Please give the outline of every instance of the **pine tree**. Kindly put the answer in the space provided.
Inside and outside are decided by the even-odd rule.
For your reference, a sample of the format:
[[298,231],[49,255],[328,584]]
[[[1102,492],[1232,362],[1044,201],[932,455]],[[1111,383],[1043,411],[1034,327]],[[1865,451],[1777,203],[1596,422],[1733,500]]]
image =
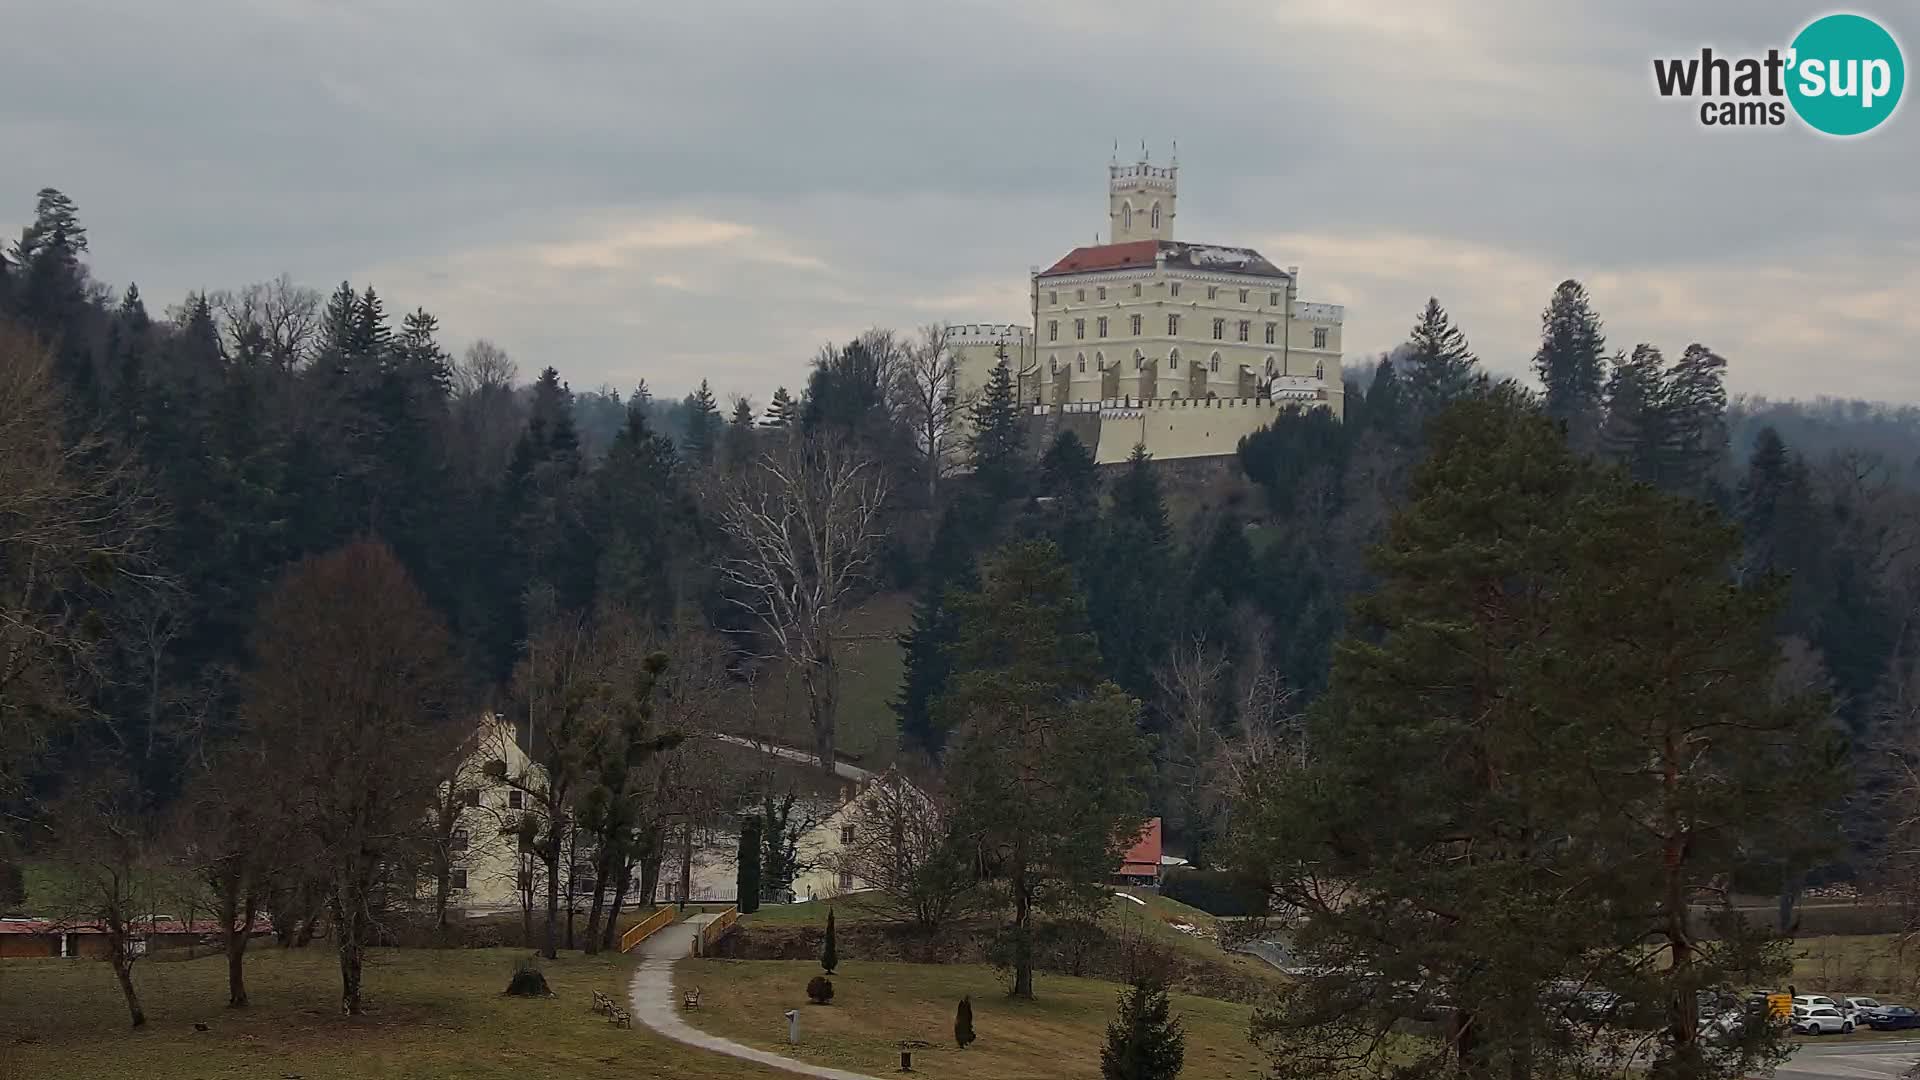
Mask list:
[[1393,361],[1383,355],[1376,366],[1374,378],[1364,397],[1365,423],[1368,429],[1379,432],[1396,441],[1404,443],[1411,437],[1405,381],[1399,374]]
[[673,440],[653,430],[646,408],[630,404],[622,430],[617,433],[595,478],[597,504],[594,528],[601,538],[601,562],[595,591],[600,602],[658,627],[670,626],[687,586],[688,559],[698,527],[698,513],[685,486]]
[[1015,391],[1010,365],[1003,355],[994,368],[978,401],[973,405],[970,415],[972,428],[970,460],[976,479],[993,498],[1006,499],[1017,495],[1024,485],[1023,446]]
[[1467,394],[1474,387],[1478,374],[1478,359],[1470,349],[1465,335],[1457,328],[1435,298],[1430,298],[1409,334],[1407,349],[1401,361],[1405,368],[1408,395],[1414,420],[1423,423],[1453,401]]
[[1594,453],[1598,448],[1606,373],[1605,340],[1600,321],[1582,284],[1572,278],[1559,284],[1542,316],[1542,342],[1532,361],[1544,388],[1544,412],[1562,424],[1576,453]]
[[970,996],[963,996],[957,1007],[954,1028],[955,1041],[959,1049],[964,1050],[977,1039],[974,1030]]
[[724,434],[725,459],[728,470],[736,472],[743,468],[752,457],[755,445],[755,411],[750,401],[745,396],[735,399],[733,411]]
[[1623,466],[1637,480],[1654,483],[1660,475],[1662,449],[1667,443],[1667,417],[1662,405],[1665,376],[1664,359],[1657,347],[1644,344],[1636,346],[1629,357],[1615,360],[1607,384],[1607,406],[1600,439],[1602,454]]
[[387,322],[383,303],[370,284],[355,303],[352,328],[348,340],[348,353],[358,365],[371,369],[386,363],[393,338],[392,330]]
[[636,408],[644,410],[650,410],[653,402],[653,396],[644,378],[640,378],[626,401],[629,409]]
[[950,651],[958,636],[958,617],[948,600],[954,591],[967,592],[979,587],[972,551],[978,544],[969,525],[971,519],[967,508],[956,504],[943,513],[928,554],[923,583],[914,604],[910,627],[897,638],[902,650],[904,665],[901,690],[892,707],[899,721],[902,744],[936,756],[943,749],[947,733],[937,721],[933,705],[945,690],[952,668]]
[[713,393],[707,380],[703,379],[698,389],[685,400],[690,411],[686,447],[688,460],[698,466],[711,465],[714,461],[722,426],[722,422]]
[[1143,444],[1136,444],[1115,487],[1113,495],[1113,514],[1117,519],[1136,523],[1144,529],[1151,542],[1157,545],[1164,544],[1171,539],[1171,528],[1166,507],[1150,455]]
[[764,423],[766,427],[785,429],[790,427],[798,421],[799,407],[785,386],[780,386],[775,392],[766,413]]
[[1103,1080],[1176,1080],[1184,1065],[1184,1032],[1180,1019],[1170,1016],[1170,1004],[1165,987],[1157,982],[1143,979],[1133,982],[1120,998],[1118,1014],[1107,1030],[1107,1038],[1101,1054],[1101,1073]]
[[835,917],[833,910],[829,908],[821,959],[822,968],[827,975],[832,975],[836,973],[838,957],[837,950]]
[[1689,345],[1671,371],[1662,390],[1660,405],[1667,439],[1660,471],[1659,486],[1670,491],[1698,495],[1706,494],[1729,450],[1726,417],[1727,396],[1724,385],[1725,359],[1702,344]]
[[1098,496],[1097,467],[1092,453],[1073,431],[1062,430],[1041,459],[1037,488],[1039,495],[1064,499],[1091,500]]
[[759,909],[761,894],[761,823],[759,815],[755,813],[742,816],[737,865],[736,894],[736,908],[742,914],[751,914]]

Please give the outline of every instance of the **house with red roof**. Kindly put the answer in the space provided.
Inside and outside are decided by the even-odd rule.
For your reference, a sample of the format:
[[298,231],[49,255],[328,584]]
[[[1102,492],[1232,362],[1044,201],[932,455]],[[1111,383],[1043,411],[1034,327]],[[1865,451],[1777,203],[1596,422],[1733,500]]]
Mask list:
[[1162,818],[1154,817],[1147,821],[1136,839],[1126,852],[1113,877],[1113,884],[1123,885],[1156,887],[1160,884],[1163,861],[1162,832]]

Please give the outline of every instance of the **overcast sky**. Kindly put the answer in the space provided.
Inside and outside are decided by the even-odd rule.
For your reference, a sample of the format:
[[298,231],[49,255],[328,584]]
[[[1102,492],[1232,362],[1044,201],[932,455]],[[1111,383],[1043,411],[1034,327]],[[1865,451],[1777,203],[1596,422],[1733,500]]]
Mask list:
[[[96,275],[117,286],[136,280],[155,309],[187,293],[287,274],[324,290],[343,278],[377,287],[393,312],[422,305],[439,315],[451,347],[485,336],[508,348],[526,377],[551,363],[577,388],[645,379],[660,393],[683,393],[703,377],[764,404],[775,385],[799,386],[814,349],[874,324],[907,328],[931,320],[1026,321],[1027,274],[1105,229],[1105,167],[1116,137],[1124,158],[1147,138],[1158,163],[1180,141],[1180,239],[1255,246],[1276,264],[1301,266],[1303,299],[1346,304],[1348,360],[1393,346],[1429,294],[1440,297],[1493,368],[1522,371],[1533,348],[1541,305],[1563,277],[1587,282],[1615,345],[1708,343],[1729,357],[1735,392],[1920,401],[1920,116],[1911,102],[1874,136],[1842,142],[1787,128],[1703,129],[1692,106],[1653,93],[1651,58],[1782,46],[1822,7],[1783,0],[1552,2],[1533,0],[1182,0],[698,0],[547,0],[189,0],[6,4],[0,18],[0,224],[17,233],[41,185],[64,189],[90,226]],[[1905,3],[1853,7],[1881,19],[1915,53],[1920,17]]]

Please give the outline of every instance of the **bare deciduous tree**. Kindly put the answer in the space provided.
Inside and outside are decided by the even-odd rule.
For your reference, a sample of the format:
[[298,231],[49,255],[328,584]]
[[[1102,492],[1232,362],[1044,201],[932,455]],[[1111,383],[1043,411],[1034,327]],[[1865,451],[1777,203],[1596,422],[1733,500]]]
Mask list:
[[851,839],[835,857],[835,869],[871,886],[882,902],[863,901],[876,918],[907,921],[931,933],[962,911],[976,884],[975,866],[969,852],[954,834],[941,791],[929,776],[917,784],[895,769],[875,778],[859,793],[843,821],[843,829],[851,829]]
[[381,900],[397,862],[407,858],[436,792],[437,768],[461,739],[464,709],[457,667],[444,626],[388,547],[373,541],[358,541],[332,554],[304,560],[283,581],[262,610],[243,712],[248,723],[264,733],[270,774],[283,786],[293,819],[310,837],[328,880],[328,901],[342,977],[342,1008],[348,1015],[361,1013],[363,957],[382,917]]
[[951,328],[939,322],[923,327],[916,340],[907,345],[898,379],[899,389],[918,449],[923,456],[929,506],[936,497],[940,481],[958,467],[961,436],[958,422],[962,412],[958,383],[958,358],[951,345]]
[[208,295],[208,301],[220,317],[222,335],[231,355],[253,361],[265,361],[288,371],[298,367],[310,358],[318,340],[321,325],[320,314],[323,298],[317,290],[295,284],[287,274],[270,281],[254,283],[237,290],[221,290]]
[[728,482],[719,517],[732,549],[718,567],[730,587],[730,600],[754,614],[775,655],[785,660],[802,681],[819,764],[830,773],[834,762],[836,711],[836,659],[833,636],[836,622],[856,586],[865,578],[881,541],[880,519],[887,484],[877,464],[834,442],[797,439],[763,455],[751,467]]
[[133,779],[115,767],[88,768],[52,809],[63,871],[54,904],[65,925],[94,927],[105,937],[109,961],[128,1008],[132,1026],[141,1027],[146,1017],[133,979],[134,963],[144,951],[143,930],[150,930],[160,862],[152,819]]

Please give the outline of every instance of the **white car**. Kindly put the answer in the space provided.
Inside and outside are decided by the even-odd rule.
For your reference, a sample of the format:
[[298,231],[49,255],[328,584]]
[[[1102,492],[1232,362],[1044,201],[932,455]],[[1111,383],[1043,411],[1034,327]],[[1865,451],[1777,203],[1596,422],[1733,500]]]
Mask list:
[[1792,1023],[1794,1030],[1803,1034],[1816,1036],[1829,1033],[1852,1034],[1855,1024],[1832,1005],[1812,1006],[1796,1006]]
[[1839,1008],[1842,1013],[1857,1024],[1864,1024],[1868,1018],[1876,1013],[1883,1006],[1875,998],[1862,996],[1848,996],[1840,999]]
[[1795,1009],[1818,1007],[1822,1006],[1835,1008],[1837,1010],[1841,1008],[1840,1003],[1832,997],[1817,995],[1799,995],[1792,998],[1792,1004]]

